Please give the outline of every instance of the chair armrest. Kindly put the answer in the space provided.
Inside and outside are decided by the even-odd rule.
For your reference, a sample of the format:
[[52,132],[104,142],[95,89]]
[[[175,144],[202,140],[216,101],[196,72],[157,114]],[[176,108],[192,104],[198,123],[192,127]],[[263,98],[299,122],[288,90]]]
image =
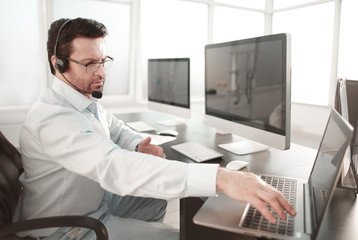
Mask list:
[[25,231],[39,229],[57,227],[81,227],[90,229],[94,230],[98,240],[108,240],[108,233],[106,228],[103,223],[96,219],[90,217],[84,216],[58,216],[54,217],[50,217],[34,219],[20,221],[7,224],[0,226],[0,240],[2,237],[7,235]]

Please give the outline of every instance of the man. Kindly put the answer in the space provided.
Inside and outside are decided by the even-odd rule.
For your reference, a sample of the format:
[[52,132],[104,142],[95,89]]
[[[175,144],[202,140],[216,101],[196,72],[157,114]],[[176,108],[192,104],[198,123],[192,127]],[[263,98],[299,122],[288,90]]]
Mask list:
[[[72,214],[73,215],[87,215],[101,220],[107,228],[111,239],[179,239],[178,230],[170,228],[161,222],[165,214],[166,200],[191,196],[214,196],[219,190],[235,200],[248,202],[260,210],[271,223],[277,221],[265,205],[265,201],[274,208],[280,218],[286,219],[284,210],[293,215],[297,214],[279,192],[266,185],[254,174],[230,171],[220,167],[216,164],[188,164],[177,161],[166,161],[162,148],[150,143],[150,138],[142,140],[140,136],[125,126],[124,123],[105,111],[94,96],[100,99],[105,79],[105,68],[113,59],[107,55],[104,41],[107,31],[104,25],[93,20],[78,18],[73,20],[61,19],[56,21],[50,26],[47,46],[49,63],[52,72],[55,76],[52,87],[43,93],[30,110],[20,135],[20,144],[25,172],[21,177],[24,188],[20,214],[21,219]],[[24,234],[51,239],[94,239],[94,232],[78,229],[60,228],[34,231]]]

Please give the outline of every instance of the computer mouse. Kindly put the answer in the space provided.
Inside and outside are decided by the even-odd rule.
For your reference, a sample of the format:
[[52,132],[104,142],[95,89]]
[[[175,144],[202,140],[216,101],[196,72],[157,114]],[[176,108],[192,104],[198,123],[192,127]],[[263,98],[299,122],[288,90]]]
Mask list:
[[162,130],[158,132],[159,135],[164,136],[172,136],[174,137],[178,135],[178,132],[174,130],[168,129],[166,130]]
[[247,166],[250,163],[243,161],[238,160],[234,160],[230,162],[226,165],[226,167],[227,169],[232,170],[239,170]]

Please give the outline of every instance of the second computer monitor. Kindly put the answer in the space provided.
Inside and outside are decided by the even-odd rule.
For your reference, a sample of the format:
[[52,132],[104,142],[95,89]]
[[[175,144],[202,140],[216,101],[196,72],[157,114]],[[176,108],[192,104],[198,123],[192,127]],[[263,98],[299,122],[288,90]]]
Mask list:
[[160,59],[148,59],[148,104],[149,108],[155,110],[171,114],[175,116],[175,119],[169,120],[165,120],[158,122],[164,125],[171,126],[179,125],[185,123],[185,120],[190,117],[190,58],[162,58]]
[[291,103],[290,86],[290,39],[288,34],[274,34],[253,38],[208,45],[205,48],[205,109],[206,119],[208,124],[221,130],[241,136],[253,141],[221,146],[238,154],[244,154],[257,151],[261,151],[271,147],[284,150],[290,147],[290,107]]

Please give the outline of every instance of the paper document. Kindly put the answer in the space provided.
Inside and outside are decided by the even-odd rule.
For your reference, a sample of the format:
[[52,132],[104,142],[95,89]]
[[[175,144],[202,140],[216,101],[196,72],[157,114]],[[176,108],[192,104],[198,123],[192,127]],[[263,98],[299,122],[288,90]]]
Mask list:
[[160,145],[174,140],[178,138],[170,136],[164,136],[151,134],[143,133],[139,133],[139,135],[141,135],[144,139],[148,137],[151,137],[151,143],[156,145]]
[[129,122],[125,124],[134,130],[138,132],[144,132],[151,131],[155,131],[156,129],[148,124],[142,121],[137,121],[133,122]]

